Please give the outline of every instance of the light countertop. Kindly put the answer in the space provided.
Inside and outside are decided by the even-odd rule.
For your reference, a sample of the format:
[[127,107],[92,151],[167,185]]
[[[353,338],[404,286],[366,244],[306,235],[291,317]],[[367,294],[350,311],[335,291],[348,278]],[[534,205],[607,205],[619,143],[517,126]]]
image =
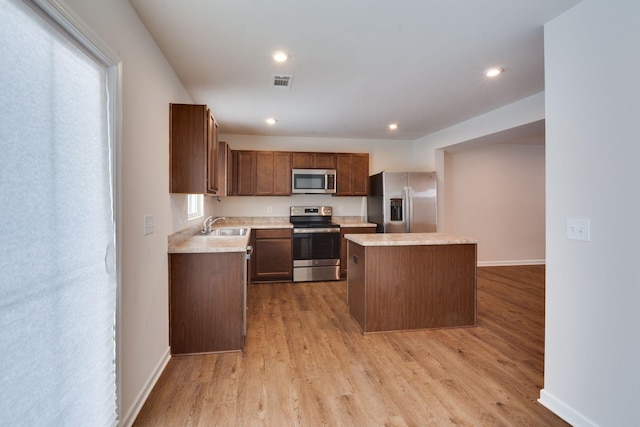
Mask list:
[[168,252],[171,253],[217,253],[240,252],[246,252],[249,239],[249,232],[244,236],[205,236],[195,235],[179,243],[169,245]]
[[[243,236],[200,236],[201,225],[196,225],[177,232],[168,237],[168,253],[212,253],[235,252],[246,252],[249,241],[251,229],[294,228],[289,221],[289,217],[232,217],[216,222],[213,228],[247,228],[247,234]],[[375,227],[375,224],[368,223],[359,217],[333,217],[333,222],[344,228],[351,227]]]
[[409,246],[432,245],[467,244],[476,244],[480,242],[477,239],[469,237],[448,233],[443,233],[435,232],[433,233],[388,233],[366,234],[346,234],[345,238],[362,246]]
[[364,221],[364,219],[360,217],[338,217],[334,216],[331,221],[336,224],[340,225],[341,228],[358,227],[371,227],[375,228],[377,224]]

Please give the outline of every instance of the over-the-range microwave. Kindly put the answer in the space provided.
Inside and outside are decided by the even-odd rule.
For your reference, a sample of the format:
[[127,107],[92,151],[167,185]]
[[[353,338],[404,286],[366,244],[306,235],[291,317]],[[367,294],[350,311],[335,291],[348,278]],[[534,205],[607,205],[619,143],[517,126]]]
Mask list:
[[336,169],[292,169],[292,193],[305,194],[329,194],[336,193]]

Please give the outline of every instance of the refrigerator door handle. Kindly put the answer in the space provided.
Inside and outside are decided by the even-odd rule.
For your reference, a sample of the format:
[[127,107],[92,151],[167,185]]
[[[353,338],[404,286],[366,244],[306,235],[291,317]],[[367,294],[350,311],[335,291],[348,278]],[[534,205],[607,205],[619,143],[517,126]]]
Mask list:
[[404,187],[403,194],[403,200],[404,222],[404,233],[410,233],[410,228],[412,217],[411,194],[410,195],[411,187]]

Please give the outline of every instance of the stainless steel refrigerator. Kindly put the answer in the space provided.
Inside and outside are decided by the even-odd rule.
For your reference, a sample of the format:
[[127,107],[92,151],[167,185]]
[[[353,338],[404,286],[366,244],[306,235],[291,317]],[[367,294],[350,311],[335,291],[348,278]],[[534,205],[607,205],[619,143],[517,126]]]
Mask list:
[[437,231],[437,184],[435,172],[381,172],[370,177],[369,195],[367,199],[368,221],[377,224],[377,232],[392,233],[433,232]]

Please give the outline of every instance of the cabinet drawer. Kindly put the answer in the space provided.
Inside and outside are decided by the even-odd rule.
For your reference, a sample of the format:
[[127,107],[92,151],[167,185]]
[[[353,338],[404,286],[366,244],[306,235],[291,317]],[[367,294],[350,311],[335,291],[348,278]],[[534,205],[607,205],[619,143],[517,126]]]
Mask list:
[[283,238],[292,238],[292,230],[286,228],[284,229],[254,229],[256,239],[262,239]]

